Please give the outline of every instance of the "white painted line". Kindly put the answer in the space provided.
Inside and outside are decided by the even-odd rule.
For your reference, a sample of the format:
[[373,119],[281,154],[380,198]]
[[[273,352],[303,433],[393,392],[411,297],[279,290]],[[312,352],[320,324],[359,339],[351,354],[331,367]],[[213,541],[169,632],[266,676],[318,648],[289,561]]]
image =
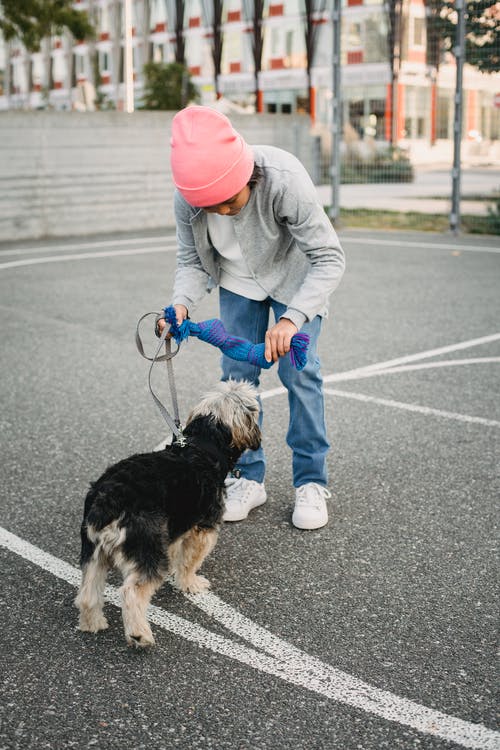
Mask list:
[[[339,382],[371,378],[377,376],[435,368],[475,364],[500,363],[500,357],[473,358],[407,365],[395,366],[400,363],[417,360],[487,343],[500,339],[500,334],[493,335],[470,340],[456,344],[410,355],[352,370],[334,374],[324,377],[324,383]],[[379,399],[361,394],[352,394],[347,392],[324,388],[324,392],[329,394],[378,404],[434,416],[497,427],[500,423],[495,421],[431,408],[384,399]],[[265,400],[288,393],[283,385],[260,393],[261,400]],[[156,451],[163,450],[171,438],[166,438],[152,450]]]
[[[500,248],[494,246],[468,245],[407,240],[380,239],[367,237],[340,236],[342,243],[355,243],[361,245],[368,245],[386,247],[430,249],[438,249],[456,251],[500,253]],[[176,238],[173,230],[172,233],[155,237],[141,237],[124,239],[69,243],[63,246],[51,245],[16,248],[2,252],[0,254],[16,254],[42,252],[54,252],[83,249],[124,245],[137,243],[141,244],[167,241]]]
[[159,244],[171,241],[175,241],[175,232],[170,235],[151,237],[140,237],[134,238],[99,241],[83,242],[60,245],[55,244],[47,246],[17,247],[10,250],[0,250],[0,257],[7,255],[17,255],[39,253],[44,252],[55,253],[96,248],[115,247],[131,245]]
[[278,386],[278,387],[264,391],[259,394],[261,400],[265,400],[273,397],[279,395],[287,394],[287,390],[282,386]]
[[[434,725],[435,719],[427,712],[431,710],[414,702],[379,689],[352,676],[303,652],[241,614],[212,593],[208,593],[198,596],[186,595],[190,601],[228,629],[257,648],[263,650],[284,664],[289,664],[292,668],[298,664],[314,679],[320,676],[330,687],[334,694],[328,693],[329,697],[386,719],[415,728],[425,733],[444,737],[443,728],[443,713]],[[446,739],[454,741],[466,747],[470,747],[469,742],[476,741],[453,728],[450,723],[456,720],[448,715]],[[479,741],[492,741],[495,748],[500,741],[500,734],[493,732],[491,738],[484,738]]]
[[396,247],[400,249],[407,249],[411,248],[448,250],[462,252],[477,252],[500,253],[500,248],[493,246],[479,246],[456,244],[423,242],[404,240],[378,239],[374,238],[355,237],[351,237],[340,235],[341,243],[352,242],[361,245],[370,245],[386,247]]
[[395,359],[385,361],[339,373],[328,375],[323,378],[324,382],[339,382],[343,380],[352,379],[354,375],[371,371],[392,368],[392,367],[461,350],[485,344],[491,343],[500,339],[500,333],[493,334],[461,342],[454,344],[399,357]]
[[[500,422],[492,420],[445,411],[371,396],[324,388],[324,393],[336,396],[398,408],[423,414],[427,416],[436,416],[444,418],[496,427],[500,426]],[[473,364],[500,363],[500,357],[486,357],[457,360],[447,360],[439,362],[417,364],[378,370],[379,369],[360,370],[337,374],[328,378],[328,382],[344,382],[344,381],[365,379],[381,375],[387,375],[435,368]],[[259,393],[261,400],[266,400],[276,396],[286,394],[286,389],[282,386]],[[166,438],[152,450],[156,451],[163,450],[171,438]]]
[[68,261],[109,258],[113,257],[141,255],[153,253],[165,253],[175,251],[175,247],[170,247],[163,246],[159,247],[126,249],[112,251],[51,256],[38,258],[33,258],[3,263],[0,263],[0,271],[12,268],[35,265]]
[[380,398],[359,393],[349,392],[341,390],[325,388],[324,392],[330,395],[357,400],[367,403],[374,403],[380,405],[401,409],[422,414],[426,416],[435,416],[459,421],[467,423],[480,424],[484,426],[495,427],[500,427],[500,421],[492,420],[445,411],[403,402]]
[[[498,750],[500,746],[500,734],[480,724],[474,724],[440,712],[375,687],[312,657],[273,635],[268,631],[244,617],[212,594],[188,598],[237,635],[263,651],[248,647],[212,632],[196,624],[153,605],[148,609],[148,619],[152,622],[175,635],[258,670],[310,691],[392,722],[413,728],[419,732],[454,742],[464,747],[481,750]],[[81,574],[77,569],[0,527],[0,545],[74,586],[78,586]],[[120,597],[117,588],[106,586],[106,599],[120,607]]]
[[[481,358],[472,358],[452,360],[446,360],[435,362],[429,362],[411,365],[403,365],[386,369],[381,369],[375,368],[364,371],[358,371],[353,374],[343,373],[339,373],[337,378],[335,378],[335,382],[342,382],[350,380],[355,380],[371,378],[377,376],[419,371],[419,370],[440,368],[479,364],[500,363],[500,357],[485,357]],[[330,377],[329,382],[334,382],[334,379]]]
[[[485,357],[483,358],[471,358],[456,360],[446,360],[438,362],[416,364],[414,365],[403,365],[399,367],[393,367],[386,369],[378,369],[377,365],[370,366],[340,373],[333,374],[325,377],[323,382],[343,382],[370,378],[381,375],[387,375],[429,369],[464,365],[477,364],[500,363],[500,357]],[[264,400],[286,393],[286,389],[281,386],[264,391],[260,394],[260,398]]]

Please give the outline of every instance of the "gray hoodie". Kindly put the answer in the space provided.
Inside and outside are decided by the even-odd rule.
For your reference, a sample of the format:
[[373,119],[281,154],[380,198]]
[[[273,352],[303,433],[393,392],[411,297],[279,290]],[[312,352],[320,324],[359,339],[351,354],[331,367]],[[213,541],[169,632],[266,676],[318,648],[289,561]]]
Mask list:
[[[262,170],[264,177],[252,190],[247,204],[232,220],[243,255],[254,278],[271,298],[288,306],[283,316],[292,320],[300,330],[304,323],[317,315],[326,316],[329,296],[339,283],[345,268],[344,254],[335,231],[318,200],[316,190],[306,170],[297,158],[284,150],[269,146],[253,146],[255,162]],[[176,190],[175,197],[175,213],[177,225],[177,266],[172,300],[174,304],[183,304],[191,311],[206,293],[218,284],[220,275],[220,256],[212,244],[208,231],[207,216],[203,209],[191,207]]]

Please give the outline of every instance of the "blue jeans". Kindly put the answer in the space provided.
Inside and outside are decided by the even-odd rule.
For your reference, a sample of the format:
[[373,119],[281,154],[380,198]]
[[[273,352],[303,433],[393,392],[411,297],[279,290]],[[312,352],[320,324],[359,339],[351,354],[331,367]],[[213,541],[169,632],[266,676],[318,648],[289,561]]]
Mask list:
[[[288,392],[289,410],[289,424],[286,440],[293,453],[293,481],[295,488],[312,481],[327,486],[326,455],[330,446],[326,436],[322,380],[317,352],[317,344],[321,326],[321,318],[317,316],[300,330],[310,336],[308,360],[304,369],[299,372],[292,366],[288,354],[280,358],[277,364],[279,377]],[[253,343],[262,343],[269,325],[269,315],[272,308],[276,321],[285,313],[286,306],[269,298],[262,301],[250,300],[220,287],[220,317],[229,334],[247,339]],[[231,377],[238,380],[244,379],[255,385],[259,385],[260,368],[247,362],[236,361],[223,354],[222,359],[222,381]],[[261,447],[258,451],[246,451],[241,458],[237,467],[245,478],[263,483],[265,472],[265,453]]]

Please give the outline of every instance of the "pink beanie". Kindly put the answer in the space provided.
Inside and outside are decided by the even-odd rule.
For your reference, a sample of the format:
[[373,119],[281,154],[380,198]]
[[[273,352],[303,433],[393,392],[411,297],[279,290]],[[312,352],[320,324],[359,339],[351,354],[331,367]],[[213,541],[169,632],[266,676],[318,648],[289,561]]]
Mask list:
[[190,205],[197,207],[214,206],[231,198],[242,190],[248,182],[254,167],[254,158],[252,149],[234,129],[226,116],[211,108],[202,106],[190,106],[177,113],[172,121],[171,142],[171,164],[174,183],[181,194]]

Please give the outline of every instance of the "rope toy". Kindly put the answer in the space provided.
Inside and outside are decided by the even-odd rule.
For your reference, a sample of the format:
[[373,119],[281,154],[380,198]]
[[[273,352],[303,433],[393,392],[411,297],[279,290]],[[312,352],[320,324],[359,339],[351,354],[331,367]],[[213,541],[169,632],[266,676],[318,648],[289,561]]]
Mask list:
[[[170,332],[178,345],[190,336],[194,336],[205,342],[217,347],[230,358],[240,361],[248,361],[252,364],[262,369],[268,369],[275,363],[266,361],[264,355],[265,343],[253,344],[245,339],[229,335],[220,319],[212,319],[196,323],[188,319],[184,320],[179,327],[177,321],[174,306],[164,307],[164,318],[170,325]],[[299,332],[292,337],[290,345],[290,357],[291,363],[299,372],[305,367],[309,342],[309,335]]]

